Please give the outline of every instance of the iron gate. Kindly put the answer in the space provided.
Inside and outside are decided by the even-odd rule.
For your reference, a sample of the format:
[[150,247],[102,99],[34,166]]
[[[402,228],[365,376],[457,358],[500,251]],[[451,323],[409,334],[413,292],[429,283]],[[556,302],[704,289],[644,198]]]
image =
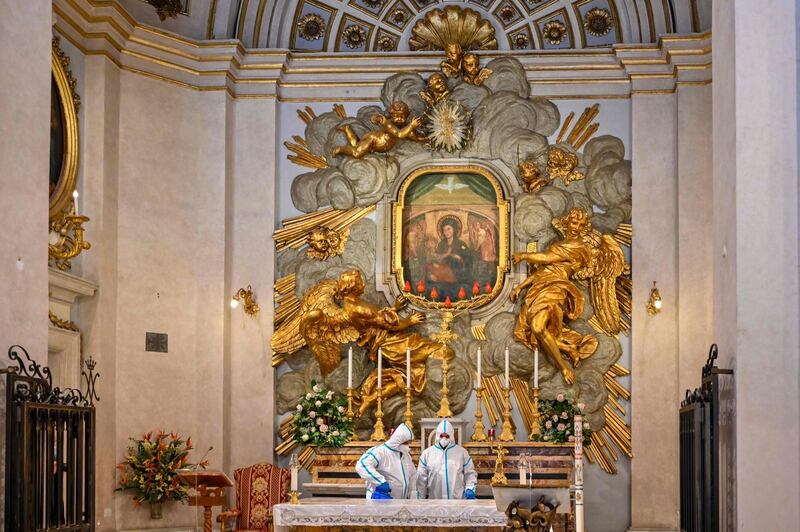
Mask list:
[[87,391],[53,388],[50,368],[41,366],[31,359],[23,347],[16,345],[9,348],[8,355],[12,363],[7,373],[6,400],[6,486],[5,522],[6,530],[24,532],[42,531],[85,532],[94,531],[95,453],[95,414],[94,401],[99,399],[95,392],[95,385],[98,375],[94,373],[95,363],[91,358],[85,361],[82,375]]
[[719,532],[720,489],[719,485],[720,461],[720,375],[733,375],[733,370],[721,369],[715,366],[718,355],[717,344],[712,344],[706,363],[702,369],[701,386],[693,391],[687,390],[680,411],[680,499],[681,529],[687,532]]

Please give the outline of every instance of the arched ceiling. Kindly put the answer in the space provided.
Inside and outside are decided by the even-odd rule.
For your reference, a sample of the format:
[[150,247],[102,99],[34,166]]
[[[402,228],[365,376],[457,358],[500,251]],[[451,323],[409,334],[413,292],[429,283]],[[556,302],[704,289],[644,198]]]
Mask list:
[[183,11],[174,18],[159,19],[155,9],[144,0],[119,0],[125,9],[139,21],[195,39],[240,39],[247,48],[287,48],[299,51],[351,53],[355,52],[408,50],[413,27],[432,11],[450,5],[472,9],[494,28],[498,50],[539,50],[603,47],[618,43],[640,43],[655,42],[657,36],[672,33],[691,33],[710,29],[710,0],[469,0],[438,2],[427,0],[183,0]]

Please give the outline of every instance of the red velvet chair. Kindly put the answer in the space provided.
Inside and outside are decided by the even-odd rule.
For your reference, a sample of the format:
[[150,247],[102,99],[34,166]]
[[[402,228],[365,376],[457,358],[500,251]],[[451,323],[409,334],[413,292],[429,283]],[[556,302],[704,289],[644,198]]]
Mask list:
[[226,532],[226,520],[236,518],[235,532],[254,531],[273,531],[273,525],[272,505],[287,501],[290,484],[290,470],[265,463],[234,470],[234,483],[236,490],[236,508],[220,513],[216,521],[220,523],[220,532]]

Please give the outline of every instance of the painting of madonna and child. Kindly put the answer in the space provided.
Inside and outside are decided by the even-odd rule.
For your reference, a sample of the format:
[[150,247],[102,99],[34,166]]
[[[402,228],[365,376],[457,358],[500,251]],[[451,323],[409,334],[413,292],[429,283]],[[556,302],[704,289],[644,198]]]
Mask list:
[[448,298],[453,302],[492,292],[497,280],[500,249],[499,244],[499,215],[497,192],[492,183],[484,175],[469,172],[447,173],[420,174],[408,186],[404,195],[402,237],[402,260],[404,289],[434,301],[443,302]]

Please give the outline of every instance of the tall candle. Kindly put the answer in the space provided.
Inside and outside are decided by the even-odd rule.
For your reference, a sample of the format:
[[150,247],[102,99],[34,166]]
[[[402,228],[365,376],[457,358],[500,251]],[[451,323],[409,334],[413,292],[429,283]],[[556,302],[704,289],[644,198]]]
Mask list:
[[538,388],[539,384],[539,380],[538,361],[539,353],[538,349],[535,349],[534,354],[534,388]]
[[382,355],[381,348],[378,348],[377,367],[377,388],[380,389],[382,388]]
[[407,372],[406,379],[406,386],[409,390],[411,386],[411,350],[407,348],[406,355],[406,368]]
[[290,491],[298,491],[298,471],[297,467],[293,467],[291,469]]
[[481,349],[482,348],[478,347],[477,356],[477,386],[480,387],[482,386],[482,354]]
[[78,216],[78,198],[79,194],[77,190],[74,190],[72,196],[73,196],[74,204],[74,214]]
[[352,373],[353,350],[351,346],[348,351],[348,388],[353,388]]
[[509,350],[507,346],[505,349],[505,384],[506,388],[510,387],[509,364]]
[[519,485],[527,485],[527,457],[522,457],[519,463]]

